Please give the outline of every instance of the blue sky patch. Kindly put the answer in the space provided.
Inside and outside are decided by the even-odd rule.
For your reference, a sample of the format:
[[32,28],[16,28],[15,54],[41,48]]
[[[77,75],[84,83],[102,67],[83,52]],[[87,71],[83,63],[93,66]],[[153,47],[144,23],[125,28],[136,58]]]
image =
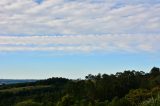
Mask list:
[[33,0],[39,4],[40,4],[45,0]]

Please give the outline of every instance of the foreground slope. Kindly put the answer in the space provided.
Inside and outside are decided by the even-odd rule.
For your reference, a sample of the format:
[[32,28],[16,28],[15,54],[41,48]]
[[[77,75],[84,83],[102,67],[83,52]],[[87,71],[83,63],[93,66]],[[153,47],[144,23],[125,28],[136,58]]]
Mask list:
[[[159,98],[158,94],[160,91],[160,69],[155,67],[151,69],[150,73],[145,73],[142,71],[136,71],[132,70],[132,71],[117,72],[117,73],[113,75],[113,74],[109,75],[105,74],[92,75],[90,74],[83,80],[79,79],[75,80],[73,80],[62,78],[52,78],[44,80],[40,80],[35,82],[22,83],[18,84],[2,85],[0,87],[0,106],[138,106],[136,105],[143,106],[152,106],[149,104],[153,103],[154,100],[160,101]],[[157,104],[153,106],[160,106]]]

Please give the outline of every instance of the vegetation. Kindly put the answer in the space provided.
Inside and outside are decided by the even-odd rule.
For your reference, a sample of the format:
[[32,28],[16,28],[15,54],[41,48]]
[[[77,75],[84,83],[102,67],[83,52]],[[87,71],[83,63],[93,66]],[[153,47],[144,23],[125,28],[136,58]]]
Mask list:
[[34,82],[22,83],[18,84],[2,85],[0,87],[0,106],[160,106],[160,95],[159,97],[160,89],[160,69],[156,67],[155,67],[151,69],[150,73],[146,73],[142,71],[133,71],[135,70],[130,71],[130,70],[122,72],[119,72],[113,75],[104,74],[92,75],[90,74],[83,79],[72,80],[63,78],[52,78],[44,80],[42,80]]

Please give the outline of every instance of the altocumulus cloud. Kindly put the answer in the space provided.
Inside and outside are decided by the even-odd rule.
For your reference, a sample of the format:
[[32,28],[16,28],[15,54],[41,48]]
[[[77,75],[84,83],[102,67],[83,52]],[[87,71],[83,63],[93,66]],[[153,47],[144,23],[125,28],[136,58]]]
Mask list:
[[[135,1],[127,0],[63,0],[39,0],[19,0],[1,0],[0,3],[0,51],[14,52],[17,51],[47,51],[88,52],[100,51],[105,52],[114,52],[118,51],[131,52],[155,52],[159,51],[160,47],[157,46],[160,39],[160,0],[133,0]],[[57,34],[62,36],[56,36]]]
[[96,51],[107,52],[133,52],[158,52],[160,49],[160,48],[157,44],[160,40],[160,36],[158,35],[147,35],[149,36],[143,35],[130,35],[125,34],[121,35],[75,35],[77,36],[73,35],[53,36],[25,36],[21,37],[17,36],[0,36],[0,51],[12,52],[17,51],[54,51],[73,52],[92,52]]
[[160,33],[160,13],[159,15],[160,7],[160,0],[136,0],[132,1],[128,0],[42,0],[40,4],[35,2],[35,0],[0,0],[0,33],[4,35],[11,34],[26,34],[30,35],[57,34],[103,34],[110,33],[114,34],[121,33]]

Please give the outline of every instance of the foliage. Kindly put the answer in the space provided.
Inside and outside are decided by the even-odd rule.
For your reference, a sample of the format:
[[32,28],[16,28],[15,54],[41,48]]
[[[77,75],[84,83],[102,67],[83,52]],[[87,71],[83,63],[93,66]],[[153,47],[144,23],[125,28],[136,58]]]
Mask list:
[[138,104],[142,102],[140,101],[143,101],[151,97],[151,95],[149,91],[145,89],[135,89],[137,90],[132,90],[129,92],[130,93],[126,95],[126,99],[129,101],[131,101],[129,102],[133,105],[138,105]]
[[150,98],[150,99],[145,101],[140,104],[140,106],[160,106],[160,95],[159,95],[155,98]]
[[[83,79],[71,80],[63,78],[51,78],[34,82],[24,83],[19,84],[1,85],[0,88],[0,106],[139,106],[137,105],[144,106],[153,106],[149,104],[152,104],[159,103],[159,97],[157,97],[157,94],[160,93],[160,72],[159,68],[153,67],[149,73],[144,73],[143,71],[127,70],[123,71],[125,72],[118,72],[115,74],[107,75],[109,74],[102,74],[94,75],[90,74]],[[152,105],[155,106],[159,106],[157,105]]]
[[71,96],[67,94],[68,95],[63,96],[61,101],[58,102],[57,106],[70,106],[74,104],[73,100]]

